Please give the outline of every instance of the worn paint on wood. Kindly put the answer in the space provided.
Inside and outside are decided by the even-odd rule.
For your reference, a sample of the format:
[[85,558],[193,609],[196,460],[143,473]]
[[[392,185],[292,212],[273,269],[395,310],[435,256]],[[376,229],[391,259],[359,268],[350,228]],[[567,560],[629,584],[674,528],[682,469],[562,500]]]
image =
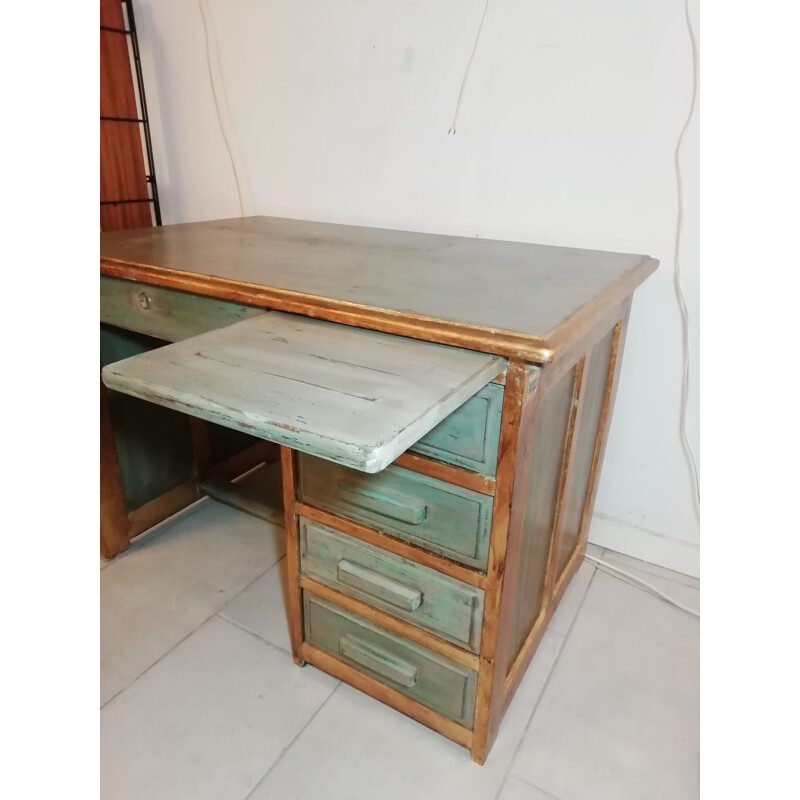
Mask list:
[[[656,268],[658,262],[645,256],[462,237],[418,233],[264,217],[248,218],[171,225],[147,231],[110,232],[101,237],[101,265],[106,274],[135,276],[164,285],[191,284],[203,292],[232,299],[231,291],[261,298],[267,306],[384,330],[404,322],[409,334],[436,341],[433,331],[469,336],[476,333],[485,341],[513,350],[505,355],[531,355],[538,348],[541,360],[553,359],[561,328],[568,328],[572,339],[593,321],[596,311],[624,298]],[[486,350],[473,338],[468,346]]]
[[503,387],[492,382],[481,390],[445,419],[410,449],[414,452],[489,476],[495,476],[503,395]]
[[491,541],[489,549],[485,592],[484,621],[481,643],[474,736],[470,757],[478,763],[484,763],[497,731],[497,704],[501,686],[497,647],[501,637],[500,629],[503,585],[506,573],[511,511],[523,408],[528,394],[535,391],[538,382],[539,368],[528,366],[520,360],[511,360],[509,366],[503,403],[500,438],[498,450],[497,482],[493,508]]
[[303,639],[303,617],[300,586],[300,574],[298,520],[295,507],[296,503],[296,453],[289,448],[281,446],[280,450],[285,527],[286,533],[287,596],[289,629],[293,658],[296,664],[302,666],[304,662],[302,649]]
[[302,454],[300,461],[299,498],[305,502],[355,520],[478,569],[486,569],[493,498],[398,467],[391,466],[376,475],[367,475]]
[[[515,366],[509,373],[510,400],[500,434],[496,482],[481,466],[449,460],[446,447],[425,457],[405,452],[397,463],[454,491],[463,488],[496,494],[490,556],[475,564],[436,543],[441,531],[426,539],[429,503],[420,501],[419,484],[399,482],[396,467],[388,467],[389,485],[372,485],[353,480],[328,488],[331,501],[327,512],[295,498],[297,454],[282,447],[288,544],[290,628],[294,660],[310,662],[469,748],[474,759],[482,763],[494,741],[499,722],[580,559],[613,396],[608,384],[603,394],[577,545],[570,541],[570,516],[581,506],[577,484],[582,428],[593,416],[588,395],[577,408],[555,402],[560,389],[574,383],[575,367],[630,305],[630,293],[655,267],[654,261],[607,254],[548,249],[554,260],[547,264],[545,248],[525,246],[511,260],[505,243],[488,243],[498,261],[469,248],[467,241],[432,236],[428,245],[415,235],[270,220],[269,243],[263,242],[264,224],[251,221],[202,223],[150,236],[147,231],[103,239],[128,251],[120,259],[100,257],[103,274],[313,317],[513,357]],[[425,592],[354,558],[337,558],[336,587],[300,573],[297,514],[357,538],[357,549],[373,547],[379,562],[387,556],[435,569],[484,592],[483,642],[479,658],[412,620],[425,604]],[[408,646],[429,650],[472,672],[479,665],[478,684],[469,702],[475,710],[474,732],[407,694],[420,679],[419,666],[408,655]],[[340,625],[343,613],[356,625],[342,647],[341,635],[330,652],[303,639],[302,592],[329,602]],[[563,547],[573,549],[559,580],[549,573],[550,596],[537,570],[545,567],[557,519]],[[450,428],[453,450],[476,441],[482,421],[450,418],[430,438]],[[571,475],[564,475],[566,432],[559,428],[561,414],[537,406],[542,397],[576,421]],[[541,373],[540,391],[518,398],[521,366],[552,361]],[[354,596],[376,586],[378,601],[404,606],[385,611]],[[319,237],[298,237],[282,224],[314,226]],[[610,267],[623,270],[603,288],[591,283]],[[547,331],[545,321],[571,304],[575,310]],[[483,290],[485,281],[497,282],[499,272],[510,276],[494,295]],[[431,273],[430,282],[408,280],[420,264]],[[370,626],[397,642],[364,639]],[[459,678],[450,676],[436,699],[457,687]],[[458,543],[456,530],[445,534],[466,550],[475,545],[468,538]],[[536,273],[543,280],[534,297],[530,280]],[[273,279],[278,274],[297,284],[294,290]],[[593,354],[586,361],[585,381],[590,382]],[[344,474],[370,480],[380,477],[342,470]],[[546,454],[535,451],[561,439]],[[497,326],[482,324],[494,313]],[[560,516],[554,510],[563,488]],[[450,271],[457,279],[440,281]]]
[[496,482],[494,478],[482,475],[460,468],[451,466],[440,461],[425,457],[406,451],[395,460],[393,464],[458,486],[485,494],[493,495],[495,490]]
[[382,611],[349,595],[343,593],[307,576],[303,576],[299,582],[302,590],[313,594],[378,625],[383,628],[423,646],[477,672],[479,660],[476,655],[424,629]]
[[326,651],[368,675],[467,727],[471,727],[474,716],[476,673],[428,649],[389,632],[305,591],[304,593],[305,638],[309,643]]
[[110,388],[367,472],[378,472],[495,377],[503,361],[493,356],[272,312],[104,368],[103,380]]
[[409,560],[392,554],[323,525],[300,518],[301,566],[303,574],[392,614],[420,626],[476,652],[479,647],[483,607],[483,592]]
[[399,539],[381,532],[376,529],[317,508],[302,502],[295,502],[296,513],[306,518],[334,528],[367,543],[386,551],[423,565],[431,567],[468,585],[481,589],[485,588],[486,576],[455,561],[437,554],[426,548],[407,543]]
[[100,314],[101,322],[141,333],[171,342],[183,340],[251,317],[265,314],[264,310],[191,293],[101,276]]
[[415,720],[465,748],[470,748],[473,737],[471,730],[382,682],[347,664],[325,651],[307,642],[302,646],[302,657],[313,665],[349,685]]
[[564,503],[554,564],[553,580],[557,582],[562,575],[570,558],[578,545],[581,522],[589,484],[589,476],[594,453],[615,330],[612,329],[592,350],[588,358],[584,376],[581,402],[582,411],[571,461],[569,485]]
[[519,558],[514,567],[517,571],[515,604],[510,640],[511,654],[510,665],[520,649],[542,610],[547,568],[563,457],[572,405],[575,369],[565,375],[545,394],[539,398],[536,412],[530,480],[522,526]]

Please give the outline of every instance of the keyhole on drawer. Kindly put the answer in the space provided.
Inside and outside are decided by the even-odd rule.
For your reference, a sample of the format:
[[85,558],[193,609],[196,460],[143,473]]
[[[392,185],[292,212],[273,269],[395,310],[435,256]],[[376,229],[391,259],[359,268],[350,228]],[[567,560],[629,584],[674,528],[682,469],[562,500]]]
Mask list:
[[151,308],[151,298],[145,293],[143,292],[139,294],[139,302],[142,308],[148,310]]

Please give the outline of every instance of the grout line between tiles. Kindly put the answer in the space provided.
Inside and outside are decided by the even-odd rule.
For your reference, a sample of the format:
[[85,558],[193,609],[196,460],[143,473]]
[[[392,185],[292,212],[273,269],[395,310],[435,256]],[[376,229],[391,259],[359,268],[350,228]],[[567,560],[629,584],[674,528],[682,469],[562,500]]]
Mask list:
[[552,800],[562,800],[559,797],[545,790],[539,786],[524,778],[518,775],[512,776],[517,780],[530,787],[536,790]]
[[249,800],[262,783],[267,779],[270,774],[288,751],[300,737],[328,702],[338,690],[342,683],[338,680],[337,684],[328,696],[308,719],[301,729],[285,747],[283,748],[278,756],[258,781],[250,792],[245,796],[244,800]]
[[[547,676],[537,697],[536,701],[510,760],[509,765],[493,800],[498,800],[504,788],[528,731],[532,720],[545,693],[556,667],[565,647],[567,640],[584,605],[598,568],[594,564],[592,574],[577,610],[562,640]],[[535,788],[540,789],[537,785]]]
[[227,607],[229,605],[261,578],[265,576],[268,572],[279,565],[286,556],[285,551],[284,554],[257,576],[238,592],[227,600],[215,613],[219,614],[224,611]]
[[236,621],[225,616],[220,611],[216,614],[221,620],[254,637],[260,642],[266,644],[282,653],[291,657],[292,655],[291,651],[274,643],[255,631],[253,631]]
[[116,692],[100,706],[101,711],[104,708],[116,698],[132,686],[142,677],[165,658],[204,625],[227,607],[230,603],[262,577],[273,567],[280,562],[281,558],[259,574],[232,597],[228,599],[224,605],[218,609],[216,609],[183,637],[123,687]]

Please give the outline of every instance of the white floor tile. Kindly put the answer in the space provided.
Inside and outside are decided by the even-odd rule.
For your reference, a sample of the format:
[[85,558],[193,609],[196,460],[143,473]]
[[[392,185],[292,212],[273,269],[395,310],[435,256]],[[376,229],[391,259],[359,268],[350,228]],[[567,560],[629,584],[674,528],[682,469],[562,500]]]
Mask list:
[[513,774],[564,800],[594,800],[598,798],[646,798],[654,800],[686,800],[699,795],[699,621],[662,601],[598,570],[541,700],[511,770]]
[[390,708],[343,684],[312,721],[252,795],[251,800],[265,800],[269,798],[313,798],[317,800],[372,800],[376,797],[391,798],[451,798],[459,800],[484,800],[495,797],[562,643],[562,637],[547,631],[504,721],[490,756],[482,767],[471,762],[467,751]]
[[220,616],[247,630],[254,633],[290,654],[291,646],[289,635],[287,607],[287,574],[286,559],[283,558],[220,611]]
[[312,668],[299,669],[287,655],[219,618],[210,620],[111,702],[101,712],[101,783],[103,800],[205,800],[243,800],[331,694],[338,681]]
[[553,796],[510,774],[497,800],[554,800]]
[[283,529],[208,499],[161,528],[159,532],[133,544],[128,551],[101,571],[101,704],[111,698],[281,558],[285,551],[285,534]]
[[576,616],[585,596],[595,570],[594,564],[588,561],[584,561],[572,579],[559,604],[547,628],[562,635],[566,635]]

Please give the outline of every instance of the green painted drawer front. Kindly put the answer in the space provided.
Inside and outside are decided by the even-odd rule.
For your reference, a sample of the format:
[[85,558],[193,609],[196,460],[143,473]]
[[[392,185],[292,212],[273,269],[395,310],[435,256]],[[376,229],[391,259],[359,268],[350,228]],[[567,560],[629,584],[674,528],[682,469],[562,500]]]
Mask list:
[[367,525],[465,564],[482,570],[486,570],[493,497],[459,487],[393,465],[378,473],[366,474],[311,456],[299,454],[300,473],[299,486],[300,499],[310,504]]
[[500,424],[504,387],[493,383],[486,386],[445,419],[409,450],[489,476],[495,476],[499,438]]
[[396,635],[309,593],[304,591],[304,620],[306,640],[367,675],[471,729],[473,725],[477,677],[477,673],[430,650]]
[[170,342],[179,341],[212,330],[223,327],[252,316],[265,313],[264,310],[194,294],[101,275],[101,322],[162,339]]
[[382,550],[324,525],[300,518],[301,569],[304,574],[355,598],[415,624],[475,652],[479,652],[484,592],[438,572]]

